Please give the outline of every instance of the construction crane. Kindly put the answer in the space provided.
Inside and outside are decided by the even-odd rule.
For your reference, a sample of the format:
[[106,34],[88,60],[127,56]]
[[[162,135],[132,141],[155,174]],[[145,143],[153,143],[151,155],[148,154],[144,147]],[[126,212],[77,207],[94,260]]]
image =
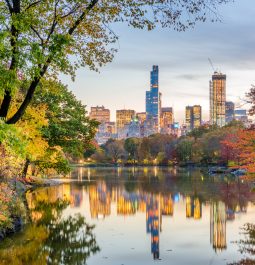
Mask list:
[[213,70],[213,72],[217,72],[216,71],[210,58],[208,58],[208,60]]

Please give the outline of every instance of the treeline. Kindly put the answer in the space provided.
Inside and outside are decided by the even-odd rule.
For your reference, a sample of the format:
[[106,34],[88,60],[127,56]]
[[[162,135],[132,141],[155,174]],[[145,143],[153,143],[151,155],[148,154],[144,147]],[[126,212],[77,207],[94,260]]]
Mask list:
[[[210,126],[202,126],[190,132],[188,135],[177,138],[171,135],[166,135],[156,134],[141,139],[137,138],[129,138],[125,140],[115,140],[111,139],[99,148],[95,149],[94,155],[89,156],[93,161],[103,163],[149,165],[172,165],[177,164],[181,165],[196,164],[204,165],[215,164],[235,165],[244,166],[242,158],[244,152],[246,152],[244,146],[234,146],[232,142],[238,143],[237,139],[241,134],[245,132],[247,141],[251,143],[246,143],[250,148],[250,152],[255,152],[255,144],[252,145],[254,130],[246,130],[240,122],[234,121],[229,124],[221,128]],[[251,160],[248,164],[252,164]]]

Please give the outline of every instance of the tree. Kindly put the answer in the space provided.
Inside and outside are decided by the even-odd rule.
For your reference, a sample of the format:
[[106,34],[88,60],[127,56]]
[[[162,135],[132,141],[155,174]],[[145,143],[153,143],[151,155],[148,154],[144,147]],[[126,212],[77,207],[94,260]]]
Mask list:
[[125,154],[124,146],[123,141],[113,140],[111,139],[107,141],[103,148],[106,150],[106,154],[111,158],[114,163],[117,163],[119,159],[123,158]]
[[124,143],[124,147],[127,152],[129,155],[129,156],[133,161],[134,164],[136,162],[134,161],[139,159],[138,155],[138,151],[140,143],[140,140],[137,138],[127,138]]
[[248,130],[246,129],[239,129],[234,136],[229,135],[229,137],[226,137],[225,141],[222,143],[224,144],[226,148],[228,148],[234,152],[235,152],[235,156],[231,157],[240,167],[244,168],[250,172],[255,174],[255,131],[252,129]]
[[[126,1],[111,0],[107,1],[97,0],[74,1],[56,0],[40,0],[36,1],[30,0],[0,0],[0,56],[1,60],[0,71],[0,94],[3,99],[0,108],[0,117],[6,119],[13,97],[18,90],[22,89],[27,92],[20,106],[7,123],[16,123],[23,115],[31,101],[36,90],[43,77],[47,75],[55,76],[60,72],[74,76],[75,70],[80,66],[86,66],[93,70],[111,61],[115,50],[112,44],[116,42],[118,38],[111,29],[110,25],[115,22],[127,22],[130,26],[141,29],[146,28],[151,31],[158,23],[165,27],[172,27],[176,30],[181,31],[194,26],[197,21],[204,21],[209,17],[212,21],[219,20],[217,14],[217,6],[230,0],[196,0],[192,1],[182,0],[175,1],[165,0],[144,0],[138,1],[134,0]],[[78,59],[70,61],[70,57]]]
[[193,142],[188,140],[189,139],[185,139],[185,140],[180,141],[177,146],[177,156],[179,160],[179,161],[183,162],[187,162],[191,160],[192,156],[192,146]]
[[249,114],[251,115],[255,115],[255,87],[253,84],[250,90],[246,95],[247,101],[247,103],[251,104],[251,109],[250,107]]
[[94,120],[90,120],[87,114],[85,107],[81,102],[77,100],[74,94],[68,90],[68,88],[61,83],[53,80],[43,80],[42,85],[41,92],[36,94],[35,100],[33,102],[33,106],[37,106],[39,104],[43,104],[47,106],[46,117],[48,121],[48,125],[42,128],[42,132],[45,139],[47,140],[50,147],[59,146],[63,149],[64,153],[71,158],[82,158],[86,149],[90,149],[92,146],[91,142],[95,135],[98,122]]

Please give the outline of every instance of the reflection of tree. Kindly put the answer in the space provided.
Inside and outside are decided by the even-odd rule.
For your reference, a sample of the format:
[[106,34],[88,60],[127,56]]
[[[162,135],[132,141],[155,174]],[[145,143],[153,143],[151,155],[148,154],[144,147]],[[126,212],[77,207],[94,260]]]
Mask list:
[[229,264],[230,265],[254,265],[255,263],[255,257],[254,259],[255,253],[255,224],[247,224],[241,229],[243,230],[244,238],[238,242],[237,242],[239,246],[239,250],[241,254],[246,255],[242,260]]
[[44,250],[48,253],[48,264],[59,265],[57,264],[73,265],[86,264],[86,260],[91,254],[95,254],[100,249],[97,245],[95,237],[92,232],[94,227],[87,225],[84,218],[80,215],[76,215],[75,217],[70,216],[66,219],[62,220],[59,222],[53,222],[48,226],[49,236],[46,241],[44,246]]
[[[89,225],[85,222],[85,218],[80,215],[70,216],[66,218],[62,218],[62,211],[67,207],[68,203],[62,200],[58,200],[52,203],[44,202],[39,202],[31,212],[32,219],[36,221],[29,226],[28,225],[23,233],[11,241],[7,241],[3,248],[0,251],[0,255],[1,265],[33,265],[37,264],[44,265],[58,265],[62,264],[69,265],[77,265],[86,264],[86,261],[89,256],[99,251],[93,231],[94,227]],[[12,255],[8,254],[11,248]]]

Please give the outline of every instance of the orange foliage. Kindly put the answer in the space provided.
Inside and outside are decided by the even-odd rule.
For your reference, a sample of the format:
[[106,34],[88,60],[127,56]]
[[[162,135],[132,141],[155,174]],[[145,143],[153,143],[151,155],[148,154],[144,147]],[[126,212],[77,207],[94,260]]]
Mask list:
[[223,141],[221,142],[224,150],[228,150],[231,154],[231,159],[237,163],[241,168],[245,168],[248,172],[253,173],[255,173],[255,130],[253,129],[247,130],[249,129],[241,129],[237,131],[235,135],[231,134],[227,135]]

